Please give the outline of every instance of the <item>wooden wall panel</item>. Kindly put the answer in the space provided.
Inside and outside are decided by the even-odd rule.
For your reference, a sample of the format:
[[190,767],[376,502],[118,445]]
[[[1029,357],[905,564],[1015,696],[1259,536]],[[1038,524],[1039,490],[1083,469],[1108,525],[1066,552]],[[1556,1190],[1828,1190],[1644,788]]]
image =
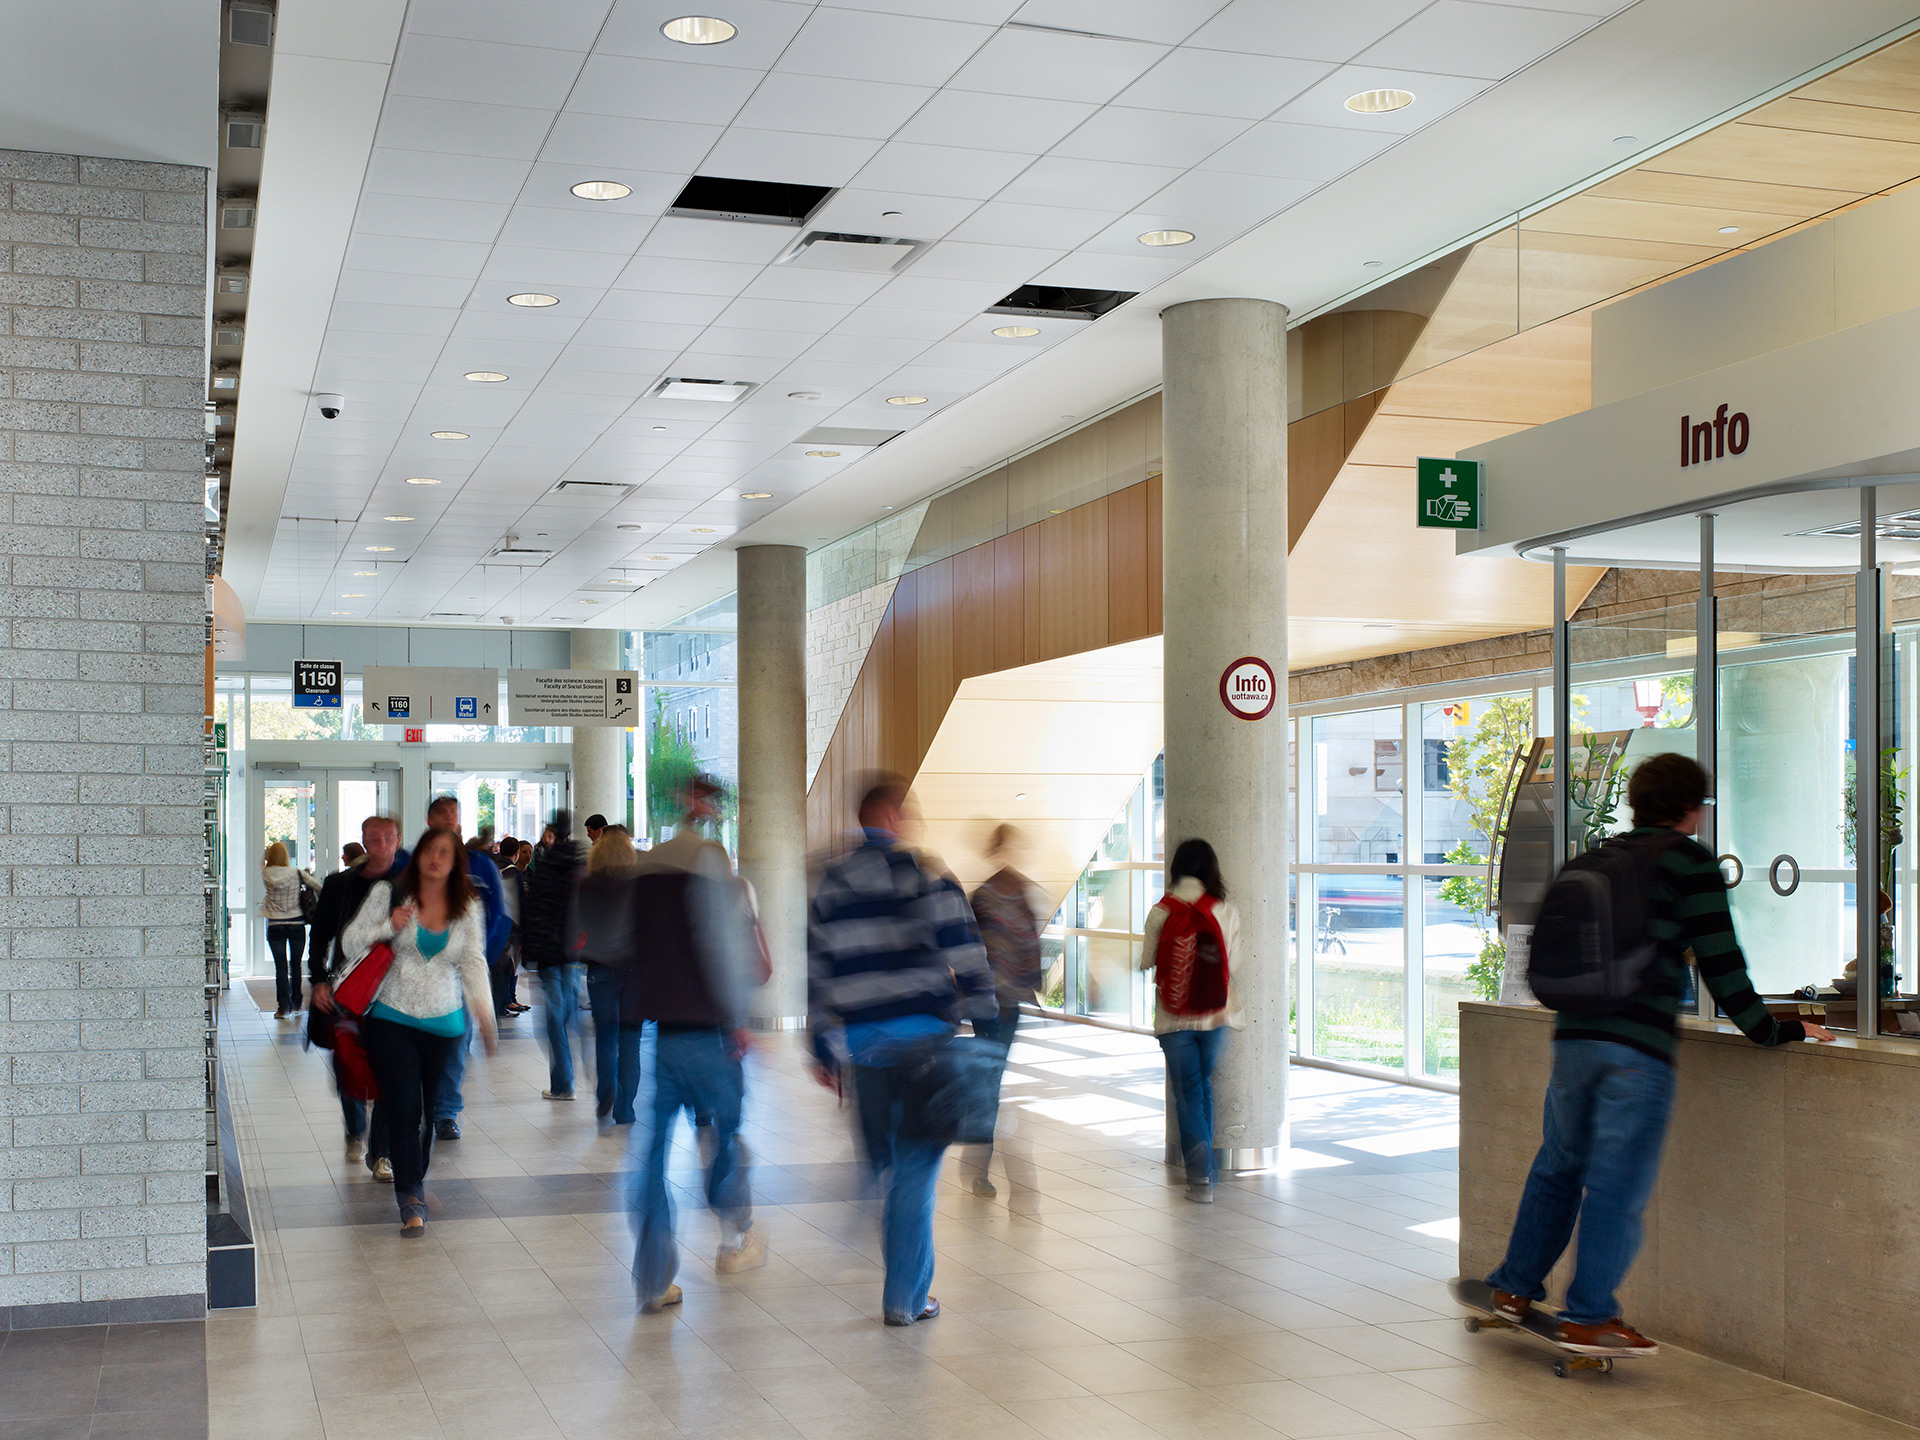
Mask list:
[[1144,638],[1157,632],[1150,628],[1147,589],[1147,485],[1142,483],[1110,495],[1105,502],[1107,513],[1107,607],[1109,644]]
[[[1157,468],[1145,484],[1147,526],[1146,549],[1147,558],[1146,589],[1148,604],[1148,634],[1162,634],[1164,629],[1163,551],[1162,477]],[[1156,426],[1159,412],[1156,407],[1154,414]]]
[[1107,566],[1107,502],[1103,499],[1049,518],[1038,526],[1041,544],[1040,659],[1049,659],[1097,648],[1108,643]]
[[915,769],[931,743],[958,684],[953,661],[953,560],[949,558],[923,567],[918,573],[917,659],[914,724],[904,737],[912,741]]
[[993,639],[994,643],[992,670],[1011,669],[1026,663],[1025,537],[1022,532],[1016,532],[994,541]]
[[996,664],[995,591],[999,540],[969,548],[953,557],[952,664],[956,676],[988,673],[1002,667]]

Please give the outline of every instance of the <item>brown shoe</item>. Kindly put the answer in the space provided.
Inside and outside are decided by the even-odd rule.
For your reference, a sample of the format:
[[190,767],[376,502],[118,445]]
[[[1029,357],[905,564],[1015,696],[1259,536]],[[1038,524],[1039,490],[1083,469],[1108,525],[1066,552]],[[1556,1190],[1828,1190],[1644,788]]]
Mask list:
[[1524,1320],[1530,1312],[1532,1301],[1526,1297],[1495,1289],[1492,1293],[1492,1308],[1495,1314],[1502,1318],[1518,1323]]
[[1657,1343],[1640,1334],[1618,1317],[1596,1325],[1583,1325],[1563,1320],[1558,1328],[1557,1342],[1576,1353],[1599,1356],[1651,1356],[1658,1353]]

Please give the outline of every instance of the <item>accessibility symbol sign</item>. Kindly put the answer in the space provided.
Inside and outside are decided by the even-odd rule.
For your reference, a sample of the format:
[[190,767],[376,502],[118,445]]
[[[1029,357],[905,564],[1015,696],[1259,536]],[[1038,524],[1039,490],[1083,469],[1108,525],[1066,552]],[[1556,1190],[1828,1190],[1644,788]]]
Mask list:
[[1483,462],[1422,457],[1417,460],[1417,527],[1477,530],[1483,526]]

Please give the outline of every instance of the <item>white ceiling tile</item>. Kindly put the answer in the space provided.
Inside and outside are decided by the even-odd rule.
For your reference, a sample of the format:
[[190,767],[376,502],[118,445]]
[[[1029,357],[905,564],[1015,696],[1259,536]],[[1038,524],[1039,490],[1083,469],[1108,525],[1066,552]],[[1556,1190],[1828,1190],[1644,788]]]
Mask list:
[[701,172],[742,179],[836,187],[847,184],[882,146],[880,140],[750,129],[738,126],[730,128],[715,145],[701,166]]
[[370,193],[363,195],[353,220],[356,233],[487,243],[493,242],[509,212],[508,204],[418,197],[392,194]]
[[810,389],[857,392],[881,383],[893,373],[895,367],[887,364],[831,361],[807,355],[780,372],[775,382],[776,387],[802,387]]
[[1185,169],[1201,162],[1211,153],[1244,131],[1249,122],[1245,118],[1171,113],[1165,111],[1106,106],[1051,151],[1062,157],[1147,164]]
[[1115,218],[1114,210],[1094,210],[990,201],[952,231],[950,239],[994,244],[1023,245],[1063,249],[1074,248]]
[[[1493,82],[1471,78],[1356,65],[1343,66],[1274,113],[1275,120],[1398,134],[1412,133],[1489,89]],[[1416,95],[1414,103],[1400,110],[1377,114],[1359,114],[1347,108],[1343,101],[1359,92],[1387,88],[1403,89]]]
[[928,18],[963,21],[996,26],[1010,18],[1019,7],[1020,0],[836,0],[841,8],[860,11],[910,15]]
[[882,308],[898,308],[907,310],[978,311],[996,303],[1012,287],[986,282],[922,278],[910,274],[892,280],[875,298],[873,304]]
[[[1016,321],[1019,325],[1040,330],[1037,336],[1009,338],[992,335],[992,330],[1015,322],[1011,316],[982,314],[965,318],[965,323],[933,349],[943,352],[950,347],[977,350],[981,347],[990,347],[996,351],[1027,352],[1046,348],[1083,331],[1089,323],[1083,320],[1068,320],[1040,317],[1024,317]],[[957,360],[943,363],[964,363]]]
[[733,66],[758,70],[771,66],[814,10],[812,3],[785,3],[781,0],[727,0],[726,15],[737,28],[737,36],[720,45],[690,46],[666,40],[659,30],[665,22],[689,13],[684,0],[618,0],[595,47],[598,52],[649,56],[703,66]]
[[520,45],[507,45],[416,33],[409,29],[401,44],[389,81],[390,94],[445,100],[465,100],[476,95],[511,95],[518,104],[556,111],[566,99],[585,57],[581,52]]
[[997,285],[1003,295],[1062,257],[1064,250],[981,244],[950,240],[939,243],[916,260],[907,273],[914,277],[989,282]]
[[530,388],[540,373],[555,361],[566,347],[557,342],[543,342],[526,339],[499,340],[462,337],[456,333],[443,348],[440,364],[443,371],[451,371],[454,379],[462,378],[468,372],[486,369],[509,373],[510,382],[464,382],[471,388],[480,388],[492,392],[510,388],[517,390]]
[[706,327],[700,324],[680,324],[595,318],[587,321],[578,332],[577,339],[584,345],[626,347],[676,352],[697,341]]
[[1595,22],[1588,16],[1460,0],[1440,0],[1359,56],[1363,63],[1498,80],[1581,34]]
[[1066,258],[1034,278],[1035,284],[1141,292],[1168,279],[1182,267],[1178,263],[1147,255],[1132,257],[1083,251]]
[[536,311],[530,312],[512,307],[514,313],[506,313],[510,307],[503,306],[498,310],[467,310],[453,332],[457,338],[494,341],[527,340],[563,344],[574,337],[584,323],[583,317]]
[[510,204],[518,195],[532,168],[529,161],[377,147],[370,158],[366,183],[368,194],[379,193]]
[[[697,294],[615,290],[608,292],[592,312],[592,319],[599,320],[695,325],[709,324],[729,302],[724,296]],[[743,271],[751,275],[751,267],[739,267]]]
[[588,373],[651,376],[657,375],[673,362],[679,353],[678,348],[644,349],[633,347],[592,345],[576,342],[567,347],[565,354],[555,368],[555,376]]
[[345,264],[347,268],[436,277],[450,280],[477,277],[486,262],[490,247],[486,243],[418,239],[396,236],[356,234],[349,244]]
[[1095,102],[1107,102],[1147,71],[1167,51],[1161,46],[1138,42],[1032,30],[1002,29],[952,78],[952,88],[997,94]]
[[915,309],[871,306],[859,310],[835,328],[834,334],[843,336],[917,339],[930,343],[951,333],[959,326],[977,317],[979,306],[956,311],[951,309]]
[[541,45],[584,52],[591,48],[611,8],[611,0],[545,0],[532,8],[520,0],[412,0],[406,20],[408,32],[457,37],[519,45]]
[[1264,121],[1211,157],[1204,168],[1211,171],[1318,180],[1329,180],[1368,160],[1401,137],[1396,135],[1372,133],[1341,128]]
[[1322,0],[1233,0],[1217,17],[1190,36],[1188,45],[1234,52],[1251,52],[1308,59],[1346,61],[1424,9],[1430,0],[1342,0],[1337,4],[1327,4]]
[[780,57],[774,69],[794,73],[874,80],[921,86],[941,86],[994,32],[990,27],[901,15],[866,13],[822,6],[816,9]]
[[643,244],[640,257],[658,256],[666,258],[763,264],[770,261],[796,237],[791,227],[705,220],[671,216],[662,219]]
[[920,144],[1007,151],[1031,155],[1042,154],[1096,111],[1097,106],[1087,102],[948,90],[939,93],[899,131],[899,140]]
[[[659,215],[670,205],[686,183],[687,174],[602,167],[596,167],[591,175],[584,175],[579,164],[542,163],[532,166],[522,193],[517,197],[522,204],[583,214],[606,215]],[[571,186],[587,178],[617,181],[629,187],[632,194],[615,201],[588,201],[571,195]]]
[[977,202],[966,198],[919,195],[863,189],[840,189],[809,219],[811,227],[844,233],[892,235],[923,240],[938,239],[975,210]]
[[1158,211],[1216,217],[1222,220],[1249,224],[1285,209],[1318,186],[1317,180],[1197,171],[1177,179],[1152,197],[1150,202]]
[[392,94],[383,104],[379,129],[380,143],[386,147],[531,161],[539,152],[554,119],[552,110]]
[[722,313],[717,323],[722,326],[753,329],[799,331],[817,335],[824,334],[854,310],[852,305],[768,299],[743,299],[738,300]]
[[526,321],[547,320],[578,322],[594,312],[595,308],[608,291],[604,286],[575,286],[548,284],[543,287],[561,303],[551,308],[526,308],[509,303],[508,296],[536,288],[532,276],[492,275],[476,286],[467,303],[466,310],[471,314],[482,313]]
[[742,291],[743,298],[761,298],[835,304],[857,304],[867,299],[887,282],[889,275],[842,271],[812,270],[783,265],[773,265],[768,267]]
[[1180,176],[1182,172],[1176,168],[1046,156],[1037,161],[997,197],[1005,201],[1121,212],[1135,207],[1148,196]]
[[566,112],[722,125],[731,122],[761,78],[761,71],[720,65],[689,66],[679,61],[597,53],[589,59],[565,105]]
[[[543,164],[583,166],[594,172],[602,168],[646,169],[664,173],[692,174],[722,132],[721,127],[655,120],[563,113],[551,122],[551,134],[533,151]],[[596,173],[582,173],[580,179],[599,178]]]
[[570,357],[563,356],[562,360],[549,372],[548,379],[557,383],[563,380],[569,390],[585,394],[616,394],[633,400],[646,388],[647,380],[637,378],[633,375],[603,370],[572,368]]
[[1184,48],[1175,50],[1114,100],[1117,105],[1171,112],[1255,119],[1264,117],[1331,71],[1330,64],[1281,57]]
[[[1026,337],[1030,344],[996,338],[983,341],[948,340],[930,347],[915,359],[917,365],[993,373],[998,373],[1024,361],[1039,348],[1038,337]],[[994,317],[1004,323],[1008,317]],[[983,383],[983,376],[975,383]]]
[[606,287],[612,285],[628,262],[626,254],[523,247],[502,244],[495,246],[483,275],[490,280],[511,276],[522,282],[545,286]]
[[1013,16],[1019,22],[1176,45],[1223,8],[1227,0],[1027,0]]
[[895,142],[885,145],[853,179],[857,188],[912,194],[986,199],[1001,189],[1032,161],[1027,155]]
[[516,206],[497,237],[500,245],[616,253],[630,257],[656,221],[654,216],[546,208],[524,204]]
[[[461,313],[456,299],[451,306],[435,307],[395,297],[414,295],[417,277],[402,277],[369,272],[342,272],[329,320],[329,328],[399,334],[441,336],[449,334]],[[470,281],[444,282],[464,294],[472,289]]]
[[931,88],[776,72],[766,75],[738,115],[737,124],[752,128],[877,139],[887,139],[935,93]]
[[688,258],[677,256],[642,254],[629,263],[615,283],[616,290],[632,290],[693,296],[732,296],[738,294],[762,269],[761,263],[741,263]]
[[915,364],[899,369],[886,380],[887,387],[897,393],[925,394],[931,399],[942,397],[956,398],[970,393],[991,378],[975,368],[940,367],[924,364]]

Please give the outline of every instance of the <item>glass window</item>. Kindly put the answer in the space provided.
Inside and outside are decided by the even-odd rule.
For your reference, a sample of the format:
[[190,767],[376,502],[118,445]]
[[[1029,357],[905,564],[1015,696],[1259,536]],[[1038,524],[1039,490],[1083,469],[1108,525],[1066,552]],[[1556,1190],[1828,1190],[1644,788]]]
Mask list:
[[1494,917],[1484,912],[1485,871],[1476,876],[1422,877],[1422,978],[1424,1071],[1427,1075],[1458,1081],[1460,1056],[1458,1006],[1462,1000],[1491,999],[1480,977],[1490,972],[1496,980],[1504,951],[1500,944]]
[[1314,876],[1313,997],[1314,1053],[1325,1058],[1401,1069],[1405,1055],[1405,946],[1404,879],[1376,874],[1322,874]]
[[1514,774],[1516,755],[1524,754],[1534,738],[1532,696],[1524,693],[1429,704],[1420,707],[1423,765],[1421,864],[1468,864],[1486,859],[1500,821]]
[[1404,839],[1401,804],[1402,768],[1400,749],[1403,707],[1315,717],[1312,722],[1315,817],[1315,860],[1320,863],[1401,863]]

